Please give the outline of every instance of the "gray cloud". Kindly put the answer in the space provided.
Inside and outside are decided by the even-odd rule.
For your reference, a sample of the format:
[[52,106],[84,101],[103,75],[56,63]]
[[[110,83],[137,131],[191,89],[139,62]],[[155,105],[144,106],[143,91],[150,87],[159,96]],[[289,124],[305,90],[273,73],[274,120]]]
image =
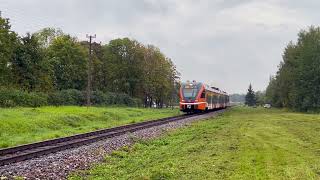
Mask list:
[[296,35],[300,30],[319,23],[318,13],[319,1],[313,0],[308,1],[288,0],[267,0],[263,1],[257,0],[187,0],[183,1],[175,0],[138,0],[134,1],[128,0],[95,0],[91,1],[79,0],[30,0],[26,1],[10,0],[0,0],[0,8],[5,16],[11,19],[13,29],[21,34],[36,31],[44,27],[59,27],[66,32],[74,35],[81,39],[85,39],[85,33],[97,33],[97,40],[105,43],[114,38],[128,36],[144,43],[150,43],[157,46],[174,61],[182,75],[183,81],[188,79],[207,82],[223,88],[230,92],[245,92],[250,81],[256,90],[262,90],[266,87],[270,75],[275,73],[281,60],[282,52],[288,41],[296,39]]

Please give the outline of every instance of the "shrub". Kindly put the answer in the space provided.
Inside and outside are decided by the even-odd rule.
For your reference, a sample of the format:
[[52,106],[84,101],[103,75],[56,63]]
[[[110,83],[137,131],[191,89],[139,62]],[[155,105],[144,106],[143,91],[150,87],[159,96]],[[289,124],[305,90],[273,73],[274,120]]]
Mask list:
[[58,106],[61,105],[83,105],[85,101],[84,95],[81,91],[74,89],[69,89],[67,90],[63,90],[59,91],[49,94],[49,104],[52,105]]
[[94,91],[92,94],[91,99],[91,103],[94,105],[109,105],[110,103],[110,96],[109,98],[108,94],[106,94],[101,91]]
[[17,106],[26,107],[36,107],[48,105],[48,97],[47,95],[43,93],[33,92],[29,93],[21,90],[3,89],[5,88],[1,89],[0,90],[0,107],[13,107]]
[[[74,89],[63,90],[54,92],[47,94],[36,92],[27,92],[19,90],[0,88],[0,107],[13,107],[17,106],[26,107],[36,107],[48,105],[60,106],[63,105],[75,105],[79,106],[86,104],[86,95],[84,90],[84,92]],[[109,105],[121,105],[132,106],[136,107],[137,106],[141,106],[142,102],[140,99],[130,97],[129,95],[125,94],[109,93],[105,93],[101,91],[93,91],[91,95],[91,101],[92,105],[98,105],[102,106]]]
[[32,92],[30,93],[25,93],[25,97],[24,95],[26,101],[25,101],[26,103],[25,104],[21,104],[21,106],[26,106],[37,107],[44,106],[48,105],[48,95],[44,93],[36,92]]
[[117,101],[117,94],[115,93],[109,92],[111,93],[107,93],[108,99],[108,104],[111,105],[118,104]]
[[126,94],[120,93],[122,94],[112,93],[108,93],[108,99],[109,97],[108,103],[111,105],[122,105],[133,106],[137,106],[137,100],[133,98]]
[[138,98],[132,98],[133,102],[134,103],[130,106],[138,107],[141,107],[143,104],[142,100]]

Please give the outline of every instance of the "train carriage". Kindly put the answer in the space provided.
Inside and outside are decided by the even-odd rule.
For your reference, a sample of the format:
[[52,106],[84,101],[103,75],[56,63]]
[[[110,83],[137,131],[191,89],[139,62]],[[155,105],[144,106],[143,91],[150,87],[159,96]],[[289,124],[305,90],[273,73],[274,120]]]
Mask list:
[[180,93],[180,110],[184,112],[197,112],[215,109],[220,109],[225,108],[230,105],[229,104],[229,97],[227,93],[215,87],[211,87],[203,83],[192,81],[194,82],[190,82],[186,82],[181,84]]

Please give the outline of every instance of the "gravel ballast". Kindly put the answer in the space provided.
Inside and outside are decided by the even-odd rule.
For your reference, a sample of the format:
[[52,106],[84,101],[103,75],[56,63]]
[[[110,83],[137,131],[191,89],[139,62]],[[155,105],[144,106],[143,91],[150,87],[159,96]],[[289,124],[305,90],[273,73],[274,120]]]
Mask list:
[[16,177],[20,177],[26,179],[64,179],[72,172],[76,170],[81,170],[89,168],[93,164],[103,161],[105,156],[113,151],[125,146],[133,145],[135,139],[150,139],[158,137],[167,131],[178,128],[197,120],[204,119],[217,115],[219,113],[223,112],[223,110],[219,111],[213,112],[194,117],[190,117],[179,121],[172,122],[158,126],[140,130],[135,132],[107,139],[83,146],[54,153],[41,157],[0,167],[0,180],[7,179],[12,179]]

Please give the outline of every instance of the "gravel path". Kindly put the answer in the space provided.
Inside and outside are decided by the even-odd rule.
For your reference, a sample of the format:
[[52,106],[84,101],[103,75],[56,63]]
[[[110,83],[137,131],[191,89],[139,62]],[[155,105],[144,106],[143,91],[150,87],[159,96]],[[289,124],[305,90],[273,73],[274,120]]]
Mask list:
[[62,151],[41,157],[0,167],[0,180],[8,179],[12,179],[16,177],[21,177],[25,179],[66,179],[69,173],[76,170],[88,169],[92,164],[103,161],[105,155],[124,146],[128,146],[134,143],[134,139],[149,139],[157,137],[169,130],[178,128],[197,120],[214,116],[223,111],[223,110],[217,112],[213,112],[196,117],[192,117],[182,120],[150,128],[137,131],[133,133],[119,136],[100,141],[87,145]]

